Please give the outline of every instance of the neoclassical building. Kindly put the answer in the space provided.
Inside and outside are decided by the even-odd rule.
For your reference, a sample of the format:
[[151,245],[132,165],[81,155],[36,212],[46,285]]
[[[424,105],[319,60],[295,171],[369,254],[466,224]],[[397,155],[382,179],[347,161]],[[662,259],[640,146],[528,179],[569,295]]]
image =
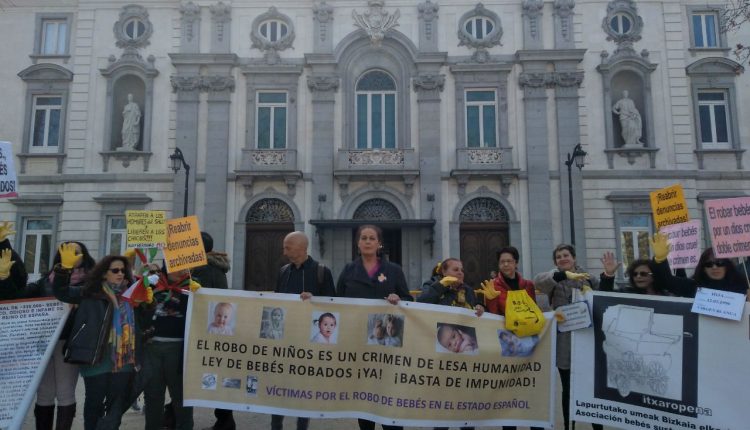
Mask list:
[[[291,230],[304,230],[311,239],[311,254],[337,272],[356,255],[354,231],[361,223],[376,223],[384,229],[387,257],[403,266],[411,288],[417,289],[439,258],[460,256],[473,284],[496,269],[496,249],[511,244],[520,249],[525,276],[551,268],[551,249],[575,235],[579,264],[598,271],[601,252],[612,249],[626,263],[649,253],[647,236],[654,231],[647,192],[676,183],[683,184],[692,218],[703,219],[703,200],[744,195],[750,183],[744,144],[749,138],[750,81],[730,49],[750,32],[721,33],[721,2],[604,0],[576,4],[573,0],[436,1],[374,0],[278,0],[271,7],[254,0],[146,0],[135,3],[80,0],[39,0],[31,5],[7,4],[0,9],[2,103],[0,107],[0,139],[14,143],[20,196],[0,203],[0,219],[16,221],[15,243],[32,275],[48,270],[57,242],[80,239],[97,256],[123,251],[126,209],[163,210],[180,217],[185,203],[215,240],[215,248],[231,253],[234,289],[272,289],[281,261],[281,239]],[[183,155],[191,174],[170,169],[176,147]],[[582,169],[570,158],[579,142],[587,154]]]

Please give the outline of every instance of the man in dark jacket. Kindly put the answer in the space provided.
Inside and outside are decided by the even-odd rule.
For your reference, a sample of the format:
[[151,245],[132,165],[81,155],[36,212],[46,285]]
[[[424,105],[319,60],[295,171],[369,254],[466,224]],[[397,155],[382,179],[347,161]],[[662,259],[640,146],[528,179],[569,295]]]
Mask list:
[[[275,292],[280,293],[299,294],[303,301],[314,296],[335,296],[335,290],[332,275],[329,269],[312,258],[307,253],[309,241],[303,232],[296,231],[288,234],[283,241],[283,255],[291,261],[282,268],[277,281]],[[283,430],[284,415],[272,415],[271,430]],[[309,418],[300,417],[297,421],[297,430],[307,430],[309,425]]]
[[[208,262],[207,265],[194,268],[191,272],[193,279],[197,281],[203,288],[211,288],[228,289],[226,274],[230,269],[229,259],[226,253],[218,252],[213,251],[213,239],[211,235],[206,232],[201,232],[202,239]],[[235,430],[236,426],[231,410],[215,409],[214,414],[217,420],[214,425],[204,430]]]

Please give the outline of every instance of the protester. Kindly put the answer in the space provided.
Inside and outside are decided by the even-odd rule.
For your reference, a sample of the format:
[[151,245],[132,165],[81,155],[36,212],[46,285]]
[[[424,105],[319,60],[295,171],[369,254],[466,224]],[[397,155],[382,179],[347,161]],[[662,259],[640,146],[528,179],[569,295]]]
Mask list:
[[[400,266],[381,258],[379,254],[382,249],[382,231],[379,227],[372,225],[361,225],[356,232],[357,246],[360,256],[343,268],[336,285],[337,296],[344,297],[375,299],[384,299],[395,305],[401,300],[411,301],[412,297],[409,292],[404,274]],[[376,427],[374,422],[358,418],[359,430],[372,430]],[[404,428],[400,426],[381,425],[384,430],[398,430]]]
[[11,222],[0,222],[0,301],[5,300],[12,300],[22,295],[27,283],[28,275],[24,263],[19,255],[12,247],[10,241],[7,237],[15,233]]
[[[599,277],[593,276],[577,265],[575,248],[571,245],[565,244],[560,244],[553,250],[553,260],[556,266],[553,270],[535,275],[534,284],[539,290],[549,296],[553,309],[572,303],[573,291],[579,291],[585,288],[600,289],[606,291],[612,291],[614,284],[614,278],[618,265],[612,252],[605,252],[601,260],[604,270]],[[570,364],[571,348],[570,332],[557,333],[556,352],[557,364],[562,384],[562,400],[565,430],[569,429]],[[601,425],[592,423],[592,427],[596,430],[602,429]]]
[[652,260],[644,259],[635,259],[628,267],[626,271],[629,284],[623,291],[627,293],[651,295],[672,295],[664,288],[664,284],[655,282],[654,275],[656,271],[656,265]]
[[[488,312],[499,315],[505,315],[505,310],[508,293],[508,291],[523,290],[534,300],[536,300],[534,282],[523,278],[517,270],[520,257],[519,251],[514,246],[509,246],[501,249],[497,252],[498,266],[498,271],[495,278],[487,285],[483,284],[484,288],[485,303],[487,307]],[[517,426],[502,426],[503,430],[515,430]],[[512,333],[506,333],[504,336],[516,338]],[[541,430],[537,427],[531,427],[531,430]]]
[[748,283],[738,271],[735,265],[730,259],[716,258],[712,248],[705,249],[701,255],[692,278],[680,278],[672,275],[667,258],[669,251],[669,245],[666,235],[658,233],[653,236],[652,245],[654,253],[654,282],[661,285],[667,290],[683,297],[694,297],[697,288],[702,287],[743,294],[748,294]]
[[167,274],[166,267],[163,267],[153,291],[153,305],[149,310],[151,325],[147,330],[152,337],[146,345],[142,386],[144,397],[146,423],[145,430],[158,430],[162,428],[163,410],[165,398],[165,391],[168,387],[175,416],[175,427],[180,430],[191,430],[193,426],[193,407],[183,407],[183,355],[185,322],[188,299],[187,291],[193,292],[200,288],[199,284],[192,280],[188,270],[179,270]]
[[[195,281],[199,283],[203,288],[209,288],[228,289],[228,284],[226,275],[230,268],[230,264],[228,256],[226,253],[213,250],[214,242],[212,236],[206,232],[201,232],[201,236],[206,254],[208,264],[191,269],[191,275]],[[216,421],[213,426],[205,428],[204,430],[235,430],[236,426],[233,416],[232,410],[222,409],[215,409],[214,414]],[[174,415],[172,406],[168,410]]]
[[132,282],[128,259],[122,256],[107,256],[94,266],[88,274],[84,286],[73,286],[71,281],[73,270],[83,258],[83,254],[77,254],[75,243],[66,243],[59,247],[60,263],[54,266],[53,290],[56,298],[64,302],[78,304],[70,338],[66,345],[65,357],[68,362],[81,364],[80,372],[83,377],[86,391],[84,405],[84,429],[89,430],[105,428],[118,428],[123,414],[131,402],[130,394],[135,370],[140,366],[142,342],[140,326],[142,318],[141,306],[123,299],[122,294]]
[[[283,241],[283,255],[289,259],[290,263],[282,267],[278,277],[275,292],[279,293],[298,294],[303,301],[314,296],[336,296],[335,292],[332,275],[329,269],[309,256],[307,251],[309,242],[304,232],[296,231],[286,235]],[[266,330],[267,338],[278,339],[282,332],[280,325],[283,314],[282,309],[276,308],[271,313],[271,325]],[[271,430],[283,430],[284,415],[275,415],[271,416]],[[309,418],[299,417],[297,421],[297,430],[307,430],[309,425]]]
[[465,308],[475,310],[478,317],[484,312],[484,306],[479,303],[472,288],[464,283],[464,275],[463,264],[459,259],[453,258],[448,258],[441,263],[440,271],[444,276],[430,285],[428,289],[423,289],[421,293],[417,298],[418,302],[437,304]]
[[[63,353],[63,347],[69,336],[74,319],[75,310],[72,310],[67,320],[43,375],[36,393],[36,401],[34,412],[37,430],[51,430],[55,421],[55,403],[57,399],[57,430],[70,430],[76,411],[75,392],[79,374],[78,365],[65,363]],[[92,270],[96,263],[83,243],[72,241],[64,244],[73,244],[76,254],[82,256],[71,272],[69,280],[71,286],[80,287],[84,284],[86,274]],[[28,284],[24,296],[30,298],[54,297],[53,284],[55,276],[55,271],[51,270],[35,282]],[[53,267],[61,263],[59,250],[53,260]]]

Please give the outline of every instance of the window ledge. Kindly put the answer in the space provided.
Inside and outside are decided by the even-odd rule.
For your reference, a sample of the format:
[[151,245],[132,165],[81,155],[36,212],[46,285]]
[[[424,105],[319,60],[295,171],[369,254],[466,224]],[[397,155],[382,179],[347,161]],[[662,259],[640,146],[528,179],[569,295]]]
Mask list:
[[513,168],[512,151],[512,147],[468,147],[456,149],[456,160],[457,170],[491,170],[493,171]]
[[704,167],[704,158],[707,154],[709,155],[724,154],[732,154],[735,156],[738,170],[742,170],[742,159],[745,149],[733,148],[699,148],[694,150],[698,160],[698,168],[702,170]]
[[27,159],[49,159],[53,158],[57,159],[57,173],[60,174],[62,173],[62,166],[63,162],[67,155],[66,153],[52,152],[48,153],[42,152],[25,152],[16,154],[20,161],[19,171],[20,175],[26,173]]
[[153,154],[149,152],[140,151],[136,150],[132,151],[124,150],[118,150],[114,151],[104,151],[99,153],[103,158],[103,172],[108,172],[109,160],[112,157],[122,162],[123,167],[127,168],[132,161],[142,157],[144,161],[143,164],[143,171],[148,171],[150,158]]
[[694,56],[700,53],[712,53],[712,54],[717,52],[728,53],[732,50],[728,47],[691,47],[687,50]]
[[32,60],[33,64],[37,64],[38,61],[42,60],[61,59],[64,63],[68,63],[72,55],[66,54],[56,54],[52,55],[40,54],[30,54],[29,56]]

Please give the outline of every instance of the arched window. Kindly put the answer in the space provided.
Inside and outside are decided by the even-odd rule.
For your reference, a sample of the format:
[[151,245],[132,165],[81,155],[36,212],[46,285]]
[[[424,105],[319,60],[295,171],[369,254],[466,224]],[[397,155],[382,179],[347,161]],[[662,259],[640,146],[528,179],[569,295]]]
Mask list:
[[379,198],[375,198],[366,201],[359,206],[355,211],[352,218],[354,219],[371,220],[397,220],[401,219],[398,209],[391,203],[384,199]]
[[356,134],[357,148],[363,149],[396,148],[396,85],[394,79],[383,71],[376,70],[368,72],[361,76],[356,85]]
[[480,197],[470,200],[462,209],[459,216],[460,222],[486,222],[509,221],[509,216],[507,210],[501,203],[494,199],[485,197]]
[[294,222],[294,215],[292,210],[286,203],[281,200],[273,198],[263,199],[252,205],[247,214],[246,219],[246,223],[283,223]]

